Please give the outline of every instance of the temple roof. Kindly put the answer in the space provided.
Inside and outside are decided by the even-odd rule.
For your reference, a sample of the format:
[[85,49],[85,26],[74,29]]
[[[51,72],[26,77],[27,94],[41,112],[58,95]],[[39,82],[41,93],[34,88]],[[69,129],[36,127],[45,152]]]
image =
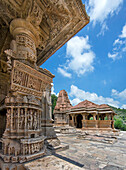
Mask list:
[[57,112],[62,112],[66,110],[69,110],[72,106],[68,98],[68,95],[66,91],[65,90],[61,90],[59,93],[56,105],[54,109],[54,114]]
[[61,90],[59,93],[59,94],[55,108],[54,109],[54,113],[53,111],[54,115],[56,113],[66,113],[67,110],[68,114],[75,113],[86,112],[90,113],[88,112],[94,113],[92,112],[97,112],[102,114],[103,113],[111,113],[115,114],[111,107],[106,104],[103,104],[99,105],[87,100],[85,100],[74,106],[72,106],[69,100],[67,92],[65,90]]
[[85,100],[76,105],[72,107],[72,109],[79,108],[88,108],[86,109],[91,108],[95,108],[97,109],[100,108],[98,109],[102,108],[100,109],[105,108],[110,108],[108,105],[104,104],[99,105],[87,100]]

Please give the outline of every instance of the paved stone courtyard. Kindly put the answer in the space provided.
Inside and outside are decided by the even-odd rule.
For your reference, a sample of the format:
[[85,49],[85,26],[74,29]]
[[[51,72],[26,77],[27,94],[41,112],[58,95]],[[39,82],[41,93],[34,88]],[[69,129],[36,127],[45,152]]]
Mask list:
[[42,158],[25,164],[26,167],[31,170],[79,170],[83,169],[90,170],[98,170],[102,169],[107,170],[122,170],[126,169],[126,132],[120,132],[120,135],[116,138],[119,138],[117,142],[113,144],[109,144],[95,141],[86,140],[82,139],[78,139],[76,135],[65,135],[58,138],[63,142],[67,144],[69,144],[69,149],[55,153],[53,155]]

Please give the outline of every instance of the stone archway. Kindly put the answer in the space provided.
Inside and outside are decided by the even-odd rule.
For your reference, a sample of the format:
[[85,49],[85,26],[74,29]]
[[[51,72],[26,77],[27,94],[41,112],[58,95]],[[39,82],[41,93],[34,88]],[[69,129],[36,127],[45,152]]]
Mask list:
[[78,114],[76,118],[77,122],[76,128],[77,127],[78,128],[82,128],[82,120],[83,118],[81,114]]

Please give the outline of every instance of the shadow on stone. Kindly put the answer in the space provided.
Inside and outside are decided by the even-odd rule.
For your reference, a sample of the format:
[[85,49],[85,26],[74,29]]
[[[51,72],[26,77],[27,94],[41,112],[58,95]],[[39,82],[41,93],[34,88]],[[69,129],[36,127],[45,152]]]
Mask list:
[[85,165],[83,164],[81,164],[69,158],[63,156],[56,153],[53,153],[54,156],[68,162],[77,166],[81,168]]

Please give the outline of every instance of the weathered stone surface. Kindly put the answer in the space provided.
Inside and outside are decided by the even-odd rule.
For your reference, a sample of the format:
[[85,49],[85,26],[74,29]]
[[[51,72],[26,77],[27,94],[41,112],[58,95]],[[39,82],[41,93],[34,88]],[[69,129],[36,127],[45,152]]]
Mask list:
[[[47,70],[38,67],[45,61],[59,48],[77,32],[89,22],[89,18],[85,12],[85,8],[81,1],[82,0],[59,0],[61,1],[53,0],[46,0],[42,1],[38,0],[0,0],[0,35],[1,39],[0,44],[0,113],[0,157],[6,164],[6,169],[9,169],[10,165],[12,164],[25,162],[42,156],[46,153],[46,147],[51,146],[54,148],[60,146],[60,140],[58,140],[52,124],[51,109],[51,86],[54,76]],[[16,166],[12,168],[16,170]]]
[[97,142],[80,139],[76,139],[76,135],[60,137],[58,138],[63,142],[70,145],[69,149],[61,152],[58,152],[52,156],[50,156],[34,161],[31,163],[27,163],[24,165],[30,169],[30,170],[39,168],[42,169],[55,169],[59,170],[63,169],[68,170],[68,169],[73,170],[83,169],[90,170],[103,170],[101,169],[109,170],[113,169],[114,170],[121,170],[126,169],[126,161],[125,163],[126,157],[126,149],[125,144],[126,146],[126,139],[125,141],[126,136],[126,132],[120,132],[120,137],[116,143],[112,144],[108,144]]
[[72,106],[68,98],[68,95],[66,91],[65,90],[61,90],[59,93],[55,108],[54,109],[53,113],[54,115],[54,119],[55,125],[59,125],[59,126],[68,124],[68,120],[69,120],[67,113],[70,109]]

